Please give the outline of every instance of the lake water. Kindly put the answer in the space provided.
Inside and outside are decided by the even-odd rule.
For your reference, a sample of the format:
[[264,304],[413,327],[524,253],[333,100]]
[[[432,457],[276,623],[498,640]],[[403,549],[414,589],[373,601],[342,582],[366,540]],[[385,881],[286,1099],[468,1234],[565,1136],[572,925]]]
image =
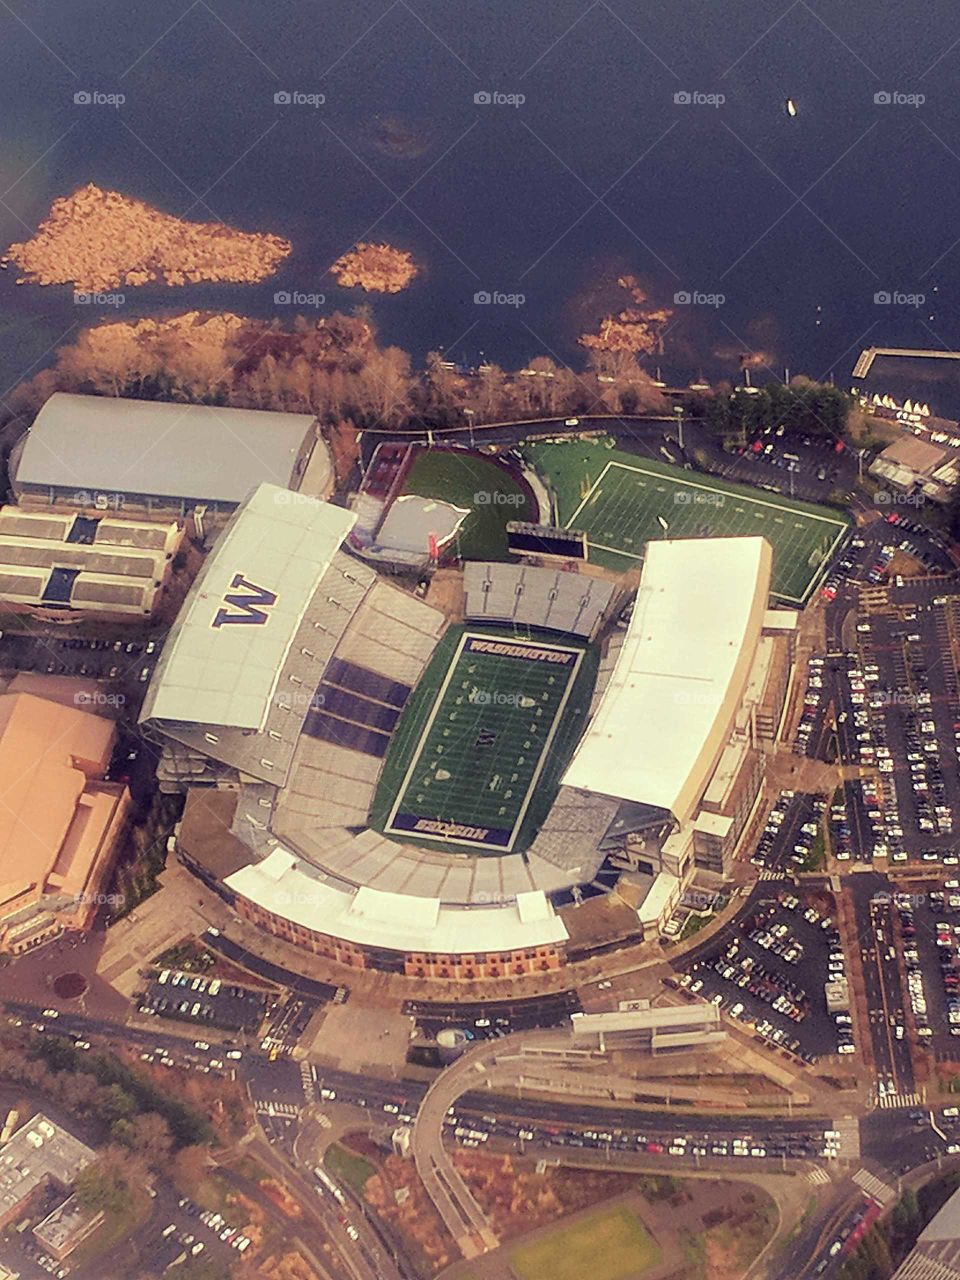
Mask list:
[[[326,294],[326,308],[351,306],[365,295],[336,288],[326,268],[359,238],[383,239],[412,251],[422,273],[403,295],[370,299],[383,337],[420,357],[434,346],[471,361],[480,353],[511,367],[541,352],[578,363],[577,335],[626,302],[615,281],[622,272],[638,276],[654,302],[671,305],[678,292],[700,299],[676,306],[660,362],[670,377],[735,376],[740,351],[762,350],[771,369],[834,376],[844,386],[861,345],[955,346],[960,257],[956,191],[960,174],[960,99],[955,92],[960,16],[955,0],[778,0],[530,3],[380,0],[224,0],[130,5],[128,0],[20,0],[1,17],[0,102],[5,126],[0,147],[0,231],[4,245],[29,236],[54,199],[92,180],[183,217],[281,233],[295,249],[274,279],[258,287],[126,291],[125,315],[221,306],[261,316],[288,313],[272,299],[277,289]],[[49,360],[49,350],[89,317],[65,289],[15,288],[10,271],[0,277],[0,372],[4,388]],[[918,390],[943,412],[960,408],[960,390],[938,380],[943,366]],[[73,103],[77,91],[125,95],[122,107]],[[323,106],[274,104],[277,92],[325,96]],[[521,305],[474,303],[479,292],[524,296]],[[475,102],[478,92],[525,101]]]

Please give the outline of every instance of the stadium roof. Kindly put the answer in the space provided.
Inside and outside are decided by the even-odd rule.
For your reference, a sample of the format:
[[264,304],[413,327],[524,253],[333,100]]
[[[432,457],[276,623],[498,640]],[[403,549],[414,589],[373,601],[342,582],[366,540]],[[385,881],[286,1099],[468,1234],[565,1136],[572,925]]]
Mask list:
[[288,486],[305,440],[315,421],[311,415],[147,401],[57,392],[46,401],[30,429],[15,470],[14,483],[101,492],[135,493],[238,503],[262,480]]
[[562,781],[565,785],[669,810],[681,823],[689,817],[722,750],[745,685],[762,626],[770,588],[772,549],[763,537],[666,540],[648,543],[641,582],[627,635],[601,702]]
[[568,933],[543,892],[534,891],[518,895],[515,906],[496,905],[472,908],[447,907],[439,899],[380,891],[365,886],[353,894],[326,882],[288,851],[278,847],[261,862],[244,867],[224,880],[228,888],[258,907],[302,927],[363,946],[374,946],[392,950],[448,954],[517,950],[565,941]]
[[348,511],[270,484],[262,484],[232,516],[186,599],[153,676],[141,714],[141,722],[151,719],[246,729],[261,729],[286,655],[316,589],[356,517]]

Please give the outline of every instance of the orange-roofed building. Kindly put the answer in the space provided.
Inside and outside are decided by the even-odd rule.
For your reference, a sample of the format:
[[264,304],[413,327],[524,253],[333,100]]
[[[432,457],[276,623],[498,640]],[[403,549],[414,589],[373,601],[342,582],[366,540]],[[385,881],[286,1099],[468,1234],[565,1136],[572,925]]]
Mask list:
[[0,951],[19,955],[67,929],[89,928],[103,899],[105,884],[129,811],[129,795],[124,785],[105,781],[116,737],[115,723],[87,712],[25,693],[0,695]]

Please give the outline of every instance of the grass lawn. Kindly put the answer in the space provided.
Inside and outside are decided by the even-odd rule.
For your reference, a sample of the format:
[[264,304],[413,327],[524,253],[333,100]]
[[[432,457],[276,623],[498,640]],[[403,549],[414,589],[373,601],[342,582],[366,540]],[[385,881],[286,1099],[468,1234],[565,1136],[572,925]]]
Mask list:
[[470,508],[459,533],[460,554],[467,559],[508,560],[506,525],[510,520],[533,521],[536,515],[526,491],[506,467],[491,458],[463,450],[425,449],[418,453],[404,484],[403,492],[426,498],[442,499],[461,509]]
[[[597,654],[577,643],[492,628],[449,628],[403,714],[391,742],[371,813],[371,826],[397,838],[424,842],[435,848],[505,853],[521,851],[533,838],[554,799],[561,775],[581,734],[596,674]],[[490,645],[508,645],[515,654],[484,651]]]
[[515,1248],[510,1255],[510,1266],[519,1280],[639,1280],[644,1272],[661,1262],[661,1250],[636,1216],[626,1206],[609,1211],[591,1214],[568,1226],[561,1225],[535,1241]]
[[[644,546],[651,538],[762,535],[770,542],[774,552],[772,593],[788,603],[804,603],[822,570],[846,534],[850,520],[833,510],[615,450],[599,440],[527,445],[524,453],[552,488],[558,506],[557,519],[562,526],[586,531],[591,561],[622,571],[642,562]],[[664,533],[661,518],[669,526]]]
[[377,1170],[369,1160],[339,1144],[333,1144],[324,1154],[324,1167],[335,1180],[347,1183],[358,1195],[362,1195],[365,1184],[370,1177],[376,1174]]

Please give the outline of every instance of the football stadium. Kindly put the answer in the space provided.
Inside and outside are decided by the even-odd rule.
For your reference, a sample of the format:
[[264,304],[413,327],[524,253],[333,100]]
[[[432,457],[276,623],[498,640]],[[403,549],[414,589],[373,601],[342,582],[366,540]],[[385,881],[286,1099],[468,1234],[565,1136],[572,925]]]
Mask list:
[[[263,483],[236,510],[206,558],[165,644],[141,710],[141,724],[161,748],[160,786],[187,796],[175,843],[181,860],[247,919],[285,942],[346,965],[428,978],[501,978],[536,973],[656,933],[692,880],[720,883],[760,802],[765,757],[780,733],[793,674],[797,613],[769,606],[776,554],[768,536],[734,531],[660,538],[644,547],[641,575],[554,557],[466,559],[438,572],[428,592],[370,562],[357,526],[370,514],[362,494],[352,510]],[[598,521],[605,507],[603,483],[595,504]]]

